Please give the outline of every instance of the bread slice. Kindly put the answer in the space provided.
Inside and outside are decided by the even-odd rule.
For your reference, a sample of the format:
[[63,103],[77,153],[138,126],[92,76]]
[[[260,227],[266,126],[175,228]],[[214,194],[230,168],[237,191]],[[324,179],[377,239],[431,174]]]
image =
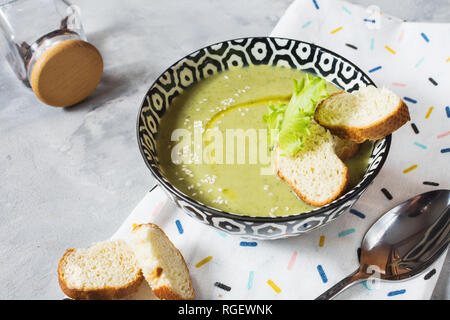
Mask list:
[[182,255],[165,234],[157,225],[151,223],[134,226],[130,240],[130,244],[135,252],[138,262],[145,278],[152,288],[152,290],[156,297],[167,300],[190,300],[194,299],[194,293],[188,268]]
[[356,143],[351,141],[342,139],[336,136],[333,136],[334,140],[334,145],[335,145],[334,149],[337,156],[343,161],[353,158],[358,152],[360,150],[361,144]]
[[315,112],[315,120],[321,125],[327,128],[335,135],[341,138],[352,141],[357,143],[361,143],[367,140],[378,140],[390,134],[405,124],[410,118],[408,107],[400,98],[387,88],[379,89],[373,86],[368,86],[354,93],[349,93],[341,91],[333,94],[319,104]]
[[331,202],[337,198],[344,192],[348,182],[348,170],[346,166],[336,154],[334,149],[335,145],[334,139],[330,132],[316,123],[312,123],[308,129],[312,132],[305,141],[303,149],[297,153],[295,157],[283,156],[278,153],[276,160],[275,166],[278,176],[287,182],[293,190],[304,202],[313,206],[321,206]]
[[127,244],[123,241],[107,241],[98,243],[87,249],[70,249],[66,251],[59,263],[58,270],[58,277],[60,286],[63,292],[68,296],[74,299],[100,300],[105,299],[118,299],[123,298],[137,291],[143,279],[141,271],[137,264],[136,258],[133,252]]

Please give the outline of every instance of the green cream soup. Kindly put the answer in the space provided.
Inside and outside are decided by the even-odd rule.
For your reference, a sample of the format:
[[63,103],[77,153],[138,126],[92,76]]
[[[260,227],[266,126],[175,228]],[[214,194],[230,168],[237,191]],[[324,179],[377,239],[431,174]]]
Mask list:
[[[181,192],[206,205],[237,214],[252,216],[283,216],[310,211],[315,208],[299,199],[286,182],[282,181],[271,169],[267,138],[267,127],[263,119],[270,102],[288,102],[293,89],[293,79],[299,80],[306,74],[301,71],[288,68],[263,66],[253,66],[246,68],[237,68],[211,76],[195,84],[173,100],[172,104],[162,119],[157,139],[157,150],[163,174]],[[357,156],[345,162],[349,169],[350,179],[349,187],[356,185],[361,179],[366,169],[371,150],[371,143],[364,143]],[[339,89],[328,83],[328,92],[332,93]],[[241,144],[235,135],[244,133]],[[183,155],[191,154],[191,157],[183,157]],[[185,136],[189,131],[190,137]]]

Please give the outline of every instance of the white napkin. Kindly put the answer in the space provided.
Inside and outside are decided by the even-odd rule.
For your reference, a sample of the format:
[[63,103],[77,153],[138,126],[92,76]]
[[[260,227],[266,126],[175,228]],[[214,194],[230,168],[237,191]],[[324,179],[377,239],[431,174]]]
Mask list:
[[[450,133],[450,110],[447,90],[450,86],[450,24],[408,23],[382,13],[345,2],[334,0],[297,0],[289,7],[271,35],[308,41],[337,52],[365,70],[377,85],[391,88],[407,101],[412,120],[393,135],[393,141],[388,159],[378,177],[352,209],[331,224],[302,236],[277,241],[251,241],[224,234],[189,217],[173,205],[159,187],[147,194],[112,238],[127,238],[134,223],[152,222],[159,225],[183,254],[190,270],[197,299],[313,299],[359,267],[357,252],[365,233],[373,222],[386,211],[413,196],[434,189],[450,189],[449,163]],[[445,253],[437,262],[415,278],[398,282],[367,282],[355,285],[337,298],[346,299],[430,299],[445,258]],[[149,293],[140,293],[140,298],[151,297]],[[388,199],[382,189],[387,190],[393,199]]]

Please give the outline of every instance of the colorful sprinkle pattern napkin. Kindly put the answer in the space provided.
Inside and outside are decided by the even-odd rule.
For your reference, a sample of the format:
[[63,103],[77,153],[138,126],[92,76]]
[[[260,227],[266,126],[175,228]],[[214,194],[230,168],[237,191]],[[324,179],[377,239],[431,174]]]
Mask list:
[[[250,241],[225,234],[192,219],[174,206],[159,187],[150,192],[135,209],[113,238],[126,238],[134,223],[153,222],[161,226],[184,256],[191,273],[197,299],[313,299],[358,268],[358,249],[366,231],[382,213],[413,196],[434,189],[450,189],[450,102],[448,92],[450,84],[450,24],[407,23],[381,12],[375,7],[365,8],[338,0],[298,0],[293,3],[273,31],[272,36],[292,38],[311,42],[341,54],[367,72],[377,85],[391,88],[407,102],[412,120],[393,135],[393,141],[388,159],[378,177],[351,210],[329,225],[302,236],[277,241]],[[445,258],[444,254],[437,262],[415,278],[398,282],[365,282],[355,285],[337,298],[342,299],[430,299]],[[148,288],[138,294],[138,298],[151,298]]]

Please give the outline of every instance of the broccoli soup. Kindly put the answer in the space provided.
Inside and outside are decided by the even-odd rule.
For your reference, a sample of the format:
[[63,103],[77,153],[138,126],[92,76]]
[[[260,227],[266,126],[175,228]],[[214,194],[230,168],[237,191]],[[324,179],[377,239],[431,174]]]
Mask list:
[[[157,151],[163,175],[181,192],[205,205],[229,212],[251,216],[285,216],[309,211],[315,209],[298,198],[287,183],[281,180],[274,172],[271,164],[270,141],[272,133],[263,119],[271,103],[288,103],[292,94],[293,80],[300,80],[305,76],[304,72],[288,68],[264,66],[252,66],[245,68],[237,68],[213,75],[193,85],[173,100],[161,122],[157,140]],[[371,150],[371,143],[364,143],[353,159],[345,161],[349,172],[349,187],[356,185],[361,179],[366,169]],[[337,91],[336,87],[328,83],[327,88],[328,94]]]

